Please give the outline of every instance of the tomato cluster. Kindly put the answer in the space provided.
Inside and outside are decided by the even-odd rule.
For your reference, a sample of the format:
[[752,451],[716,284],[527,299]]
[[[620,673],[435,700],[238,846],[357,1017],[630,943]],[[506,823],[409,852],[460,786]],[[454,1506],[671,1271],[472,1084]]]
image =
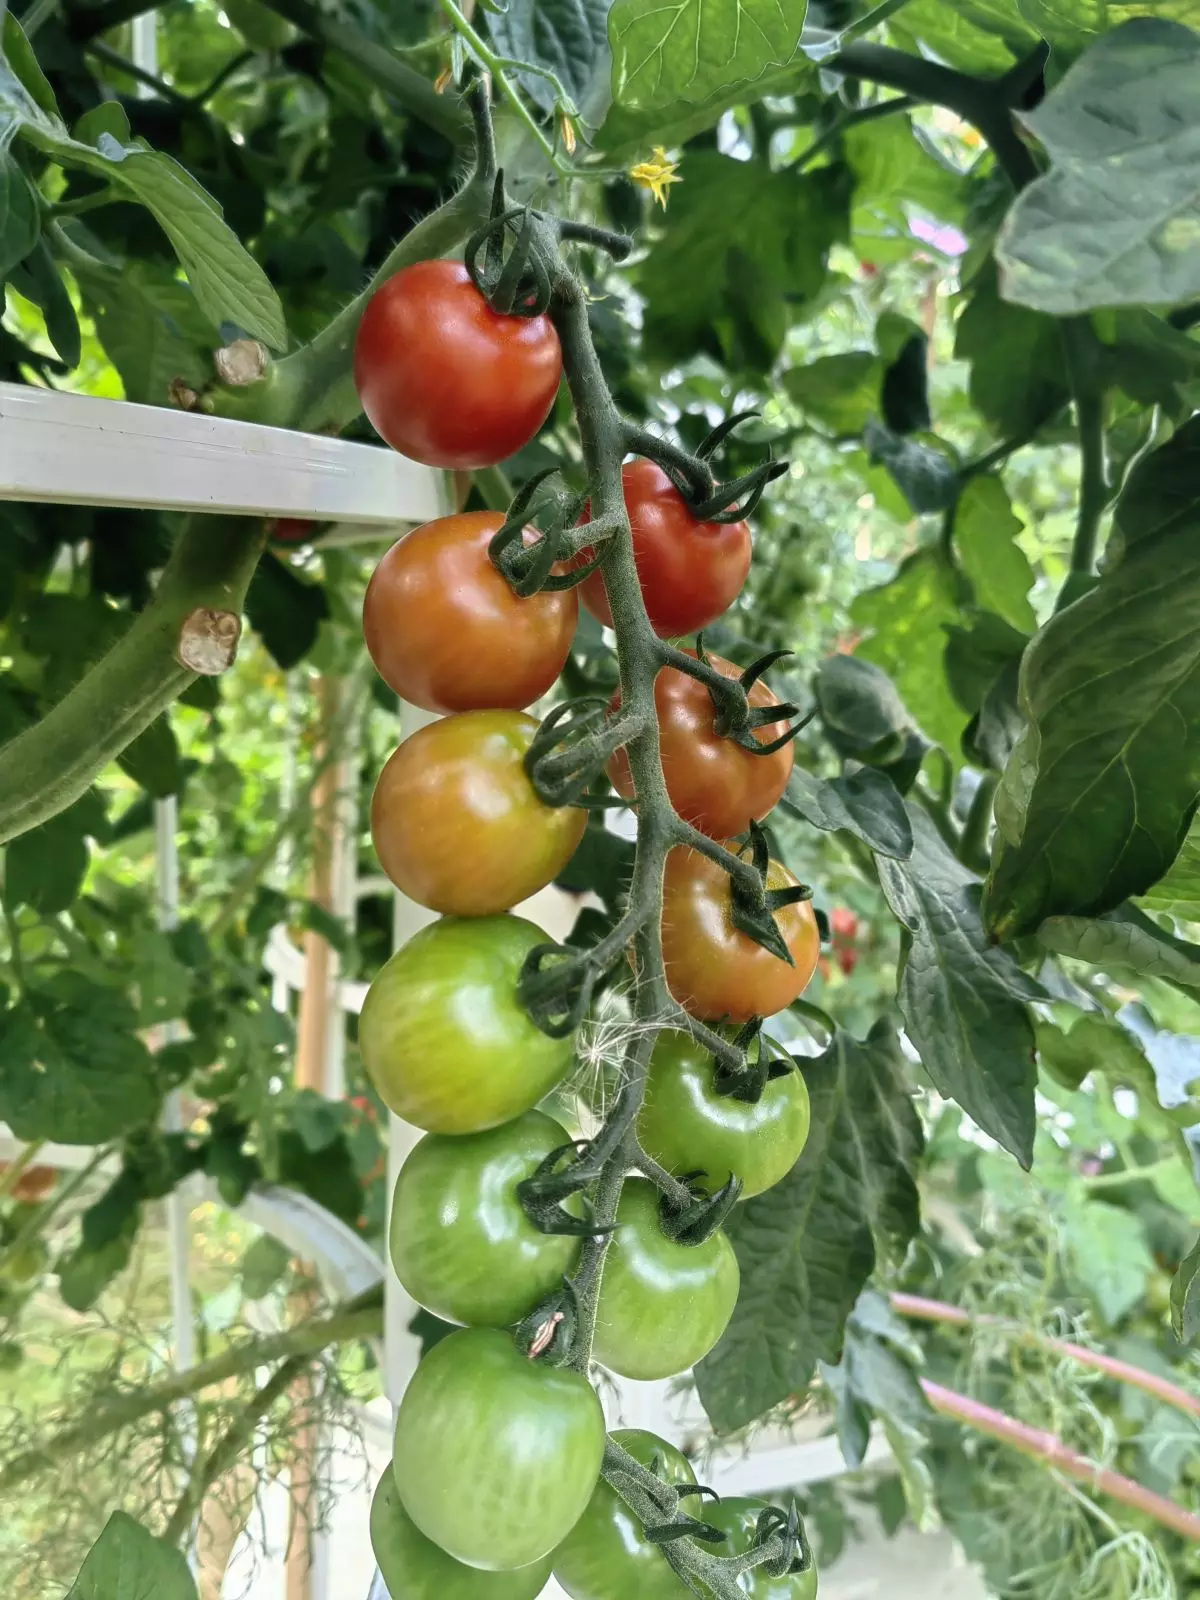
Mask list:
[[[590,1229],[585,1196],[568,1193],[552,1225],[528,1203],[531,1185],[578,1150],[572,1133],[539,1105],[571,1072],[574,1038],[541,1029],[518,1000],[519,979],[546,935],[512,910],[558,876],[582,840],[586,810],[544,802],[528,770],[538,724],[527,709],[553,686],[567,660],[579,614],[577,588],[519,596],[490,559],[502,516],[460,512],[418,528],[383,556],[364,597],[364,634],[378,673],[401,698],[442,716],[409,736],[383,766],[372,801],[371,832],[383,870],[406,895],[440,915],[389,959],[371,984],[359,1022],[361,1059],[387,1107],[425,1132],[398,1173],[390,1222],[389,1250],[398,1279],[417,1302],[457,1328],[426,1354],[398,1407],[394,1462],[374,1500],[371,1538],[394,1600],[534,1600],[552,1569],[575,1600],[681,1596],[687,1589],[600,1472],[606,1434],[601,1402],[585,1375],[541,1356],[540,1342],[511,1330],[541,1317],[575,1272]],[[404,270],[372,299],[358,335],[354,369],[365,411],[385,439],[417,460],[458,469],[493,464],[527,443],[548,415],[562,373],[558,333],[546,316],[496,314],[461,265],[434,261]],[[622,1377],[655,1380],[685,1371],[709,1352],[729,1324],[740,1287],[737,1258],[725,1232],[672,1226],[654,1182],[628,1177],[620,1197],[595,1301],[594,1359]],[[698,1201],[735,1180],[747,1196],[778,1182],[800,1156],[808,1131],[808,1093],[798,1072],[766,1080],[750,1098],[731,1096],[711,1056],[686,1035],[662,1032],[654,1049],[637,1136],[660,1167],[691,1182]],[[773,954],[737,926],[729,874],[707,854],[679,846],[666,861],[662,946],[672,991],[697,1018],[733,1023],[786,1007],[811,977],[817,954],[816,924],[807,902],[783,907],[776,920],[792,962]],[[772,810],[792,771],[785,717],[754,723],[751,742],[722,736],[709,688],[682,670],[664,668],[654,688],[667,790],[679,816],[713,840],[734,839]],[[701,520],[660,466],[637,460],[623,470],[637,569],[650,622],[662,637],[698,630],[725,610],[743,586],[751,554],[746,523]],[[664,1441],[638,1434],[615,1437],[666,1484],[694,1483],[689,1464]],[[722,1511],[723,1550],[747,1549],[755,1535],[732,1501]],[[745,1574],[744,1593],[809,1600],[808,1572],[761,1589]],[[581,581],[584,604],[611,623],[600,569]],[[608,769],[618,793],[633,797],[630,765],[619,752]],[[747,696],[757,719],[779,704],[758,682]],[[706,658],[712,670],[734,680],[739,670],[720,658]],[[795,881],[772,862],[768,888]]]

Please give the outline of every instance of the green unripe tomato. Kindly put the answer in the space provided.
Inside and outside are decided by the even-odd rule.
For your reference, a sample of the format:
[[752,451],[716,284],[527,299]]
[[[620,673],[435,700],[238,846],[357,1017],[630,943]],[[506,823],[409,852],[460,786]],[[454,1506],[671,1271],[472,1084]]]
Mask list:
[[505,1332],[485,1327],[457,1331],[440,1341],[421,1362],[401,1400],[397,1415],[393,1470],[402,1505],[421,1532],[458,1561],[489,1572],[512,1572],[542,1560],[560,1544],[586,1509],[599,1477],[605,1441],[604,1414],[594,1389],[581,1374],[528,1359]]
[[[688,1600],[690,1591],[669,1565],[662,1549],[645,1538],[641,1522],[617,1492],[602,1477],[582,1517],[554,1554],[554,1577],[572,1600]],[[690,1463],[675,1447],[651,1433],[639,1430],[617,1430],[611,1437],[642,1465],[656,1471],[658,1476],[674,1486],[695,1484],[696,1478]]]
[[[496,1128],[466,1136],[428,1134],[412,1150],[401,1169],[396,1186],[390,1226],[390,1253],[399,1281],[416,1301],[447,1321],[503,1327],[522,1320],[572,1272],[580,1252],[580,1239],[540,1232],[528,1218],[517,1197],[517,1184],[530,1177],[549,1153],[569,1143],[568,1133],[552,1118],[534,1109]],[[582,1216],[582,1208],[574,1197],[567,1207]]]
[[769,1081],[755,1104],[715,1092],[716,1064],[712,1056],[685,1032],[667,1031],[658,1036],[651,1059],[645,1100],[638,1119],[638,1135],[645,1151],[675,1175],[702,1170],[704,1185],[715,1192],[735,1176],[743,1180],[742,1200],[758,1194],[775,1185],[790,1171],[806,1145],[810,1123],[810,1099],[803,1075],[796,1070]]
[[714,1346],[732,1317],[741,1275],[728,1237],[719,1229],[700,1245],[683,1245],[667,1237],[660,1223],[658,1190],[647,1180],[627,1179],[618,1205],[616,1230],[606,1256],[598,1299],[593,1353],[597,1361],[624,1377],[646,1380],[670,1377],[693,1366]]
[[551,1559],[547,1557],[529,1567],[508,1573],[486,1572],[461,1564],[422,1534],[404,1510],[390,1465],[380,1480],[371,1508],[370,1529],[373,1551],[391,1600],[536,1600],[551,1575]]
[[[737,1555],[749,1550],[754,1543],[758,1519],[767,1502],[749,1498],[729,1498],[714,1502],[706,1501],[702,1511],[703,1520],[726,1534],[726,1542],[722,1545],[705,1546],[711,1553],[722,1556]],[[818,1576],[815,1566],[804,1572],[772,1578],[761,1566],[741,1574],[736,1582],[748,1600],[815,1600],[818,1590]]]
[[418,932],[381,969],[369,989],[359,1023],[358,1040],[363,1062],[381,1098],[394,1113],[426,1131],[449,1134],[473,1133],[497,1126],[530,1109],[567,1075],[573,1060],[573,1040],[550,1038],[535,1025],[516,1000],[517,983],[524,960],[533,947],[550,942],[542,930],[519,917],[500,915],[467,919],[443,918]]

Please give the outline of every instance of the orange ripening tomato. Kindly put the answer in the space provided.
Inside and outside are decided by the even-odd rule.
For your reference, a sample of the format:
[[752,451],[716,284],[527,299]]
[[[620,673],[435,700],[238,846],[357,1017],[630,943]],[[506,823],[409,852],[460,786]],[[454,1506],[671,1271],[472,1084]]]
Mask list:
[[[757,755],[715,731],[716,709],[706,685],[679,669],[663,668],[654,684],[664,776],[670,801],[681,818],[711,837],[721,839],[746,832],[751,822],[763,819],[779,801],[792,772],[794,753],[790,743],[766,755]],[[625,748],[617,751],[607,766],[608,776],[620,794],[631,799],[635,791]],[[747,698],[753,710],[778,704],[776,696],[760,679],[752,685]],[[787,730],[786,720],[753,729],[758,744],[769,744]],[[741,669],[721,656],[709,655],[709,663],[726,678],[737,679]],[[612,703],[614,711],[620,704],[619,692]]]
[[12,1196],[16,1201],[27,1204],[39,1203],[47,1197],[57,1184],[60,1174],[56,1167],[45,1165],[35,1165],[26,1169],[17,1180],[12,1191]]
[[[820,946],[819,931],[811,902],[805,901],[782,907],[774,917],[795,964],[791,966],[740,931],[732,921],[731,879],[720,865],[686,846],[676,846],[668,856],[664,882],[662,944],[669,988],[677,1000],[698,1019],[713,1021],[725,1018],[736,1024],[783,1010],[804,991],[816,970]],[[798,881],[779,861],[769,862],[766,887],[773,889],[795,886]]]
[[541,428],[553,404],[562,374],[561,346],[550,317],[503,315],[491,309],[460,261],[432,260],[413,264],[385,282],[370,300],[359,327],[354,350],[354,381],[367,418],[388,444],[412,459],[436,467],[464,470],[495,465],[523,448]]
[[567,659],[579,614],[576,591],[544,591],[528,598],[518,597],[488,557],[489,542],[504,522],[503,514],[485,511],[451,515],[423,525],[392,546],[377,565],[365,595],[363,624],[367,647],[380,676],[402,699],[439,713],[498,708],[522,710],[550,689]]
[[[647,613],[656,632],[662,637],[675,637],[699,631],[725,612],[741,590],[751,565],[751,529],[745,521],[728,524],[698,520],[664,470],[648,460],[637,460],[622,467],[624,497],[632,531],[634,555]],[[584,604],[600,622],[611,626],[612,615],[601,572],[592,573],[581,585]],[[595,553],[589,549],[580,553],[581,566]]]
[[507,910],[537,892],[556,877],[576,850],[586,826],[586,811],[576,807],[546,807],[535,791],[522,764],[539,724],[530,716],[508,710],[478,710],[455,715],[417,730],[391,755],[378,780],[372,801],[371,834],[383,869],[401,891],[419,903],[448,916],[479,917]]

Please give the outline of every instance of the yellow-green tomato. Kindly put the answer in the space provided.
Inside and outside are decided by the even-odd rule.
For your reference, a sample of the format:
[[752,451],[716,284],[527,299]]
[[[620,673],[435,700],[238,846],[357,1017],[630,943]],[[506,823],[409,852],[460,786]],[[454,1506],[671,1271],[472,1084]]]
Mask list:
[[391,1466],[382,1475],[371,1507],[370,1530],[373,1551],[391,1600],[537,1600],[550,1576],[552,1561],[547,1557],[526,1568],[506,1573],[485,1572],[460,1563],[422,1534],[405,1511],[400,1498]]
[[704,1185],[714,1191],[724,1186],[733,1175],[742,1180],[742,1199],[761,1193],[781,1180],[791,1169],[805,1147],[811,1122],[808,1089],[799,1070],[768,1081],[758,1102],[752,1103],[715,1092],[716,1064],[712,1056],[687,1034],[670,1030],[659,1035],[651,1060],[645,1100],[638,1121],[639,1138],[647,1153],[676,1175],[702,1171]]
[[573,1059],[573,1040],[548,1038],[530,1019],[517,1001],[516,986],[525,957],[533,947],[550,942],[542,930],[524,919],[501,915],[468,919],[444,918],[419,932],[384,965],[370,986],[360,1019],[358,1037],[363,1062],[381,1098],[394,1113],[425,1131],[452,1134],[474,1133],[498,1125],[532,1108],[567,1074]]
[[[533,1175],[545,1157],[569,1143],[568,1133],[552,1118],[535,1109],[494,1129],[466,1136],[428,1134],[407,1156],[396,1185],[390,1227],[390,1252],[399,1281],[413,1298],[443,1319],[473,1325],[507,1326],[524,1318],[573,1271],[580,1250],[580,1239],[539,1231],[525,1214],[517,1195],[517,1185]],[[578,1202],[570,1208],[583,1215]]]
[[[763,1501],[747,1498],[731,1498],[705,1502],[702,1514],[704,1520],[727,1535],[725,1544],[705,1546],[711,1553],[722,1556],[737,1555],[749,1550],[755,1542],[758,1519],[767,1506]],[[749,1600],[816,1600],[819,1579],[814,1565],[805,1571],[772,1578],[761,1566],[741,1574],[737,1580],[738,1586]]]
[[726,1235],[719,1229],[700,1245],[684,1245],[666,1237],[660,1222],[658,1191],[651,1182],[634,1178],[625,1182],[617,1213],[617,1227],[605,1259],[599,1295],[593,1353],[597,1361],[622,1376],[645,1380],[667,1378],[690,1368],[714,1346],[730,1320],[737,1300],[740,1277],[736,1257]]
[[[572,1600],[688,1600],[690,1591],[670,1566],[661,1548],[645,1538],[641,1522],[616,1491],[602,1477],[580,1521],[553,1555],[554,1577]],[[640,1430],[617,1430],[611,1437],[641,1464],[675,1487],[696,1484],[695,1474],[686,1458],[673,1446],[654,1435]],[[696,1503],[689,1501],[686,1509],[694,1509]]]
[[459,1562],[491,1572],[513,1572],[543,1559],[561,1543],[587,1507],[599,1477],[605,1441],[604,1414],[594,1389],[581,1374],[528,1359],[505,1331],[472,1327],[447,1336],[424,1357],[403,1396],[397,1414],[393,1471],[401,1501],[418,1529]]

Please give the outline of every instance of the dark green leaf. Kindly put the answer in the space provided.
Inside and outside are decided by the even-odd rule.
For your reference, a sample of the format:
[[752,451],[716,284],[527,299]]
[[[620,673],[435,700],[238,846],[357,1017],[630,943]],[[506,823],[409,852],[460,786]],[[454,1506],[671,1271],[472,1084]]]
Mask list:
[[944,662],[946,677],[956,701],[965,711],[978,712],[998,677],[1009,667],[1018,667],[1029,637],[990,611],[969,610],[964,612],[965,626],[948,625]]
[[911,854],[913,844],[911,828],[903,799],[888,777],[872,768],[863,768],[826,781],[797,766],[793,771],[783,803],[813,825],[827,831],[847,830],[877,853],[902,859]]
[[805,19],[806,0],[681,0],[681,4],[666,10],[655,0],[615,0],[609,19],[609,36],[613,57],[612,97],[618,104],[635,108],[703,101],[725,86],[755,79],[770,68],[788,64],[797,53]]
[[898,435],[928,430],[932,423],[928,393],[928,338],[920,331],[909,337],[884,373],[881,391],[881,407],[884,425]]
[[804,1152],[790,1174],[774,1188],[738,1206],[727,1226],[741,1266],[741,1293],[731,1324],[717,1347],[695,1370],[704,1407],[719,1432],[742,1427],[807,1385],[819,1361],[836,1362],[842,1345],[845,1323],[879,1255],[899,1259],[918,1226],[918,1196],[912,1172],[922,1147],[920,1125],[910,1096],[902,1054],[891,1028],[880,1022],[862,1044],[841,1032],[821,1058],[803,1063],[812,1104],[812,1130]]
[[1041,946],[1051,953],[1073,957],[1110,970],[1114,968],[1142,977],[1160,978],[1186,990],[1200,990],[1200,949],[1158,927],[1151,919],[1129,904],[1097,918],[1058,916],[1047,918],[1036,931]]
[[1192,132],[1200,118],[1200,35],[1174,21],[1148,17],[1131,20],[1097,40],[1026,120],[1051,157],[1052,169],[1028,186],[1013,205],[997,246],[1005,298],[1060,316],[1124,304],[1171,304],[1200,294],[1200,260],[1196,195],[1200,180],[1200,155]]
[[284,1132],[279,1139],[279,1175],[282,1182],[298,1188],[345,1222],[354,1223],[362,1212],[363,1193],[348,1144],[343,1135],[314,1154],[298,1134]]
[[13,840],[6,848],[3,894],[6,904],[13,908],[26,904],[41,915],[50,916],[67,909],[77,898],[88,868],[89,854],[77,809],[73,807]]
[[1061,336],[1053,318],[1000,299],[994,265],[990,260],[972,282],[971,296],[956,323],[955,356],[970,363],[969,395],[973,404],[1000,436],[1016,438],[1042,423],[1067,404],[1068,392],[1063,372]]
[[1103,342],[1102,371],[1106,382],[1122,389],[1131,398],[1145,406],[1164,405],[1181,420],[1195,410],[1200,386],[1200,341],[1175,328],[1163,318],[1141,308],[1122,308],[1094,318],[1097,333]]
[[278,665],[285,670],[300,661],[315,644],[320,624],[329,616],[329,603],[324,589],[319,585],[301,579],[291,567],[268,552],[260,562],[251,581],[246,601],[246,613]]
[[870,634],[857,648],[856,655],[879,666],[893,678],[900,696],[922,730],[950,753],[957,752],[967,717],[955,701],[946,680],[943,660],[946,644],[946,628],[960,620],[955,575],[936,550],[924,549],[907,558],[889,584],[862,592],[850,607],[851,620]]
[[579,846],[555,882],[559,888],[578,894],[590,892],[597,894],[609,909],[614,909],[627,891],[632,871],[634,848],[632,841],[621,838],[606,827],[598,816],[592,815]]
[[978,914],[975,877],[953,856],[923,809],[909,806],[915,846],[910,861],[900,863],[885,857],[877,858],[881,884],[894,914],[904,926],[899,998],[907,1032],[937,1090],[960,1105],[980,1127],[1028,1168],[1033,1151],[1035,1070],[1033,1025],[1027,1003],[1043,993],[1010,956],[989,942]]
[[[1003,772],[1026,725],[1019,706],[1019,659],[1014,659],[1005,666],[985,693],[979,711],[968,726],[963,738],[963,748],[969,759],[998,773]],[[946,668],[950,672],[949,655]]]
[[47,1139],[70,1144],[100,1144],[152,1120],[160,1102],[150,1055],[136,1033],[138,1017],[124,995],[72,972],[62,970],[0,1018],[0,1044],[6,1068],[0,1079],[0,1114],[22,1140]]
[[96,1244],[84,1238],[74,1250],[58,1264],[59,1290],[64,1301],[71,1309],[81,1313],[92,1308],[103,1293],[128,1264],[141,1220],[141,1206],[136,1204],[123,1207],[119,1224],[115,1230],[105,1232]]
[[125,773],[156,799],[179,793],[182,777],[179,747],[169,718],[166,714],[160,716],[128,745],[118,758],[118,764]]
[[[54,93],[37,60],[24,30],[11,11],[5,6],[3,24],[3,54],[7,71],[28,96],[32,106],[47,116],[57,119],[59,112]],[[5,84],[0,91],[0,100],[14,100],[20,106],[20,98],[11,95],[12,84]]]
[[1015,540],[1023,526],[1012,510],[1011,503],[1000,477],[991,474],[974,476],[962,490],[954,515],[954,543],[960,567],[972,585],[977,605],[998,615],[1014,629],[1031,634],[1036,627],[1036,616],[1027,596],[1036,578],[1027,558]]
[[6,277],[11,269],[28,256],[37,244],[40,234],[40,210],[36,193],[30,181],[10,150],[0,151],[0,278]]
[[[607,24],[611,0],[509,0],[505,9],[489,15],[488,26],[493,39],[503,55],[552,70],[580,110],[585,111],[596,102],[597,90],[603,90],[609,67]],[[547,111],[555,110],[556,92],[547,79],[533,73],[520,75],[529,95]]]
[[1176,1335],[1181,1341],[1190,1342],[1200,1335],[1200,1238],[1182,1262],[1172,1283],[1170,1296],[1172,1323]]
[[1164,876],[1183,844],[1200,794],[1200,639],[1194,623],[1200,601],[1200,422],[1192,422],[1135,467],[1118,505],[1108,564],[1096,588],[1050,620],[1028,647],[1022,669],[1022,699],[1030,724],[1006,770],[997,804],[998,833],[985,901],[987,927],[1002,940],[1032,930],[1049,915],[1095,915],[1149,889]]
[[124,1512],[114,1512],[90,1552],[66,1600],[196,1600],[197,1590],[185,1557],[173,1545],[154,1537]]
[[944,450],[931,443],[897,434],[881,422],[870,421],[865,431],[864,440],[872,460],[883,464],[906,498],[914,513],[918,515],[946,510],[953,503],[958,492],[958,472],[953,462]]
[[857,655],[836,654],[821,661],[813,687],[825,732],[838,751],[845,756],[884,763],[896,758],[903,750],[913,722],[891,679],[882,669]]
[[81,354],[81,335],[77,316],[59,269],[44,240],[39,237],[33,249],[20,265],[11,267],[7,276],[11,286],[41,309],[45,320],[47,334],[58,355],[68,368],[77,367]]
[[422,1359],[436,1344],[456,1331],[456,1326],[443,1321],[421,1307],[408,1324],[406,1329],[420,1340],[420,1355]]
[[242,1260],[240,1270],[243,1292],[248,1300],[260,1300],[266,1297],[286,1275],[291,1261],[291,1254],[285,1246],[269,1235],[263,1234],[251,1245]]
[[296,1095],[293,1110],[293,1119],[295,1128],[307,1150],[313,1153],[326,1149],[339,1137],[347,1123],[347,1108],[343,1102],[331,1100],[311,1090],[301,1090]]
[[880,410],[880,387],[884,368],[879,358],[869,351],[851,351],[817,358],[805,366],[790,369],[783,376],[784,387],[806,415],[825,426],[835,435],[861,435],[869,420]]

